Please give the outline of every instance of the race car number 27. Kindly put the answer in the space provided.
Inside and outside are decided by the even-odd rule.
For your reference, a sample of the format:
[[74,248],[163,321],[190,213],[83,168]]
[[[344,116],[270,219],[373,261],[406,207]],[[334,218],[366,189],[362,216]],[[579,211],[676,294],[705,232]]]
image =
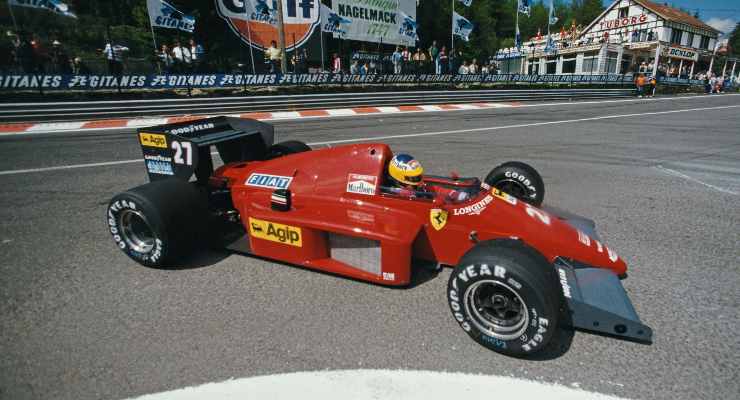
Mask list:
[[190,142],[171,141],[171,147],[175,152],[173,159],[176,164],[192,165],[192,146]]

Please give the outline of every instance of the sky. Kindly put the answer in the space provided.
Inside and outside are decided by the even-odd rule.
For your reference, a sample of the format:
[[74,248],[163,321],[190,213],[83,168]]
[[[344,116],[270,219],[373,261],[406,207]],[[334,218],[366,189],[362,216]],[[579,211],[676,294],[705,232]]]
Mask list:
[[[728,34],[733,30],[740,18],[740,0],[651,0],[656,3],[665,3],[688,10],[694,11],[698,9],[700,18],[709,25],[719,30]],[[602,2],[606,5],[611,4],[614,0],[605,0]]]

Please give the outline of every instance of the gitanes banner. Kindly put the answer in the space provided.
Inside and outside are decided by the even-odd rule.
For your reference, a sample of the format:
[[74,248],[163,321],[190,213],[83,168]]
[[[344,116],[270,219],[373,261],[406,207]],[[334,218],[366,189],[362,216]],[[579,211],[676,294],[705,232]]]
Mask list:
[[362,41],[410,46],[416,46],[417,35],[416,30],[416,0],[332,0],[332,10],[339,17],[347,19],[352,22],[341,27],[346,31],[342,34],[334,33],[335,38],[349,39]]
[[[218,13],[228,24],[232,31],[244,42],[263,51],[270,46],[271,41],[278,41],[278,26],[277,0],[215,0]],[[290,51],[303,45],[310,37],[315,27],[319,25],[319,0],[282,0],[284,28],[286,41],[285,45],[286,51]]]
[[[160,89],[209,88],[235,88],[247,86],[301,86],[318,85],[415,84],[508,83],[547,84],[631,84],[633,77],[629,75],[562,75],[486,74],[450,75],[436,74],[410,74],[382,75],[378,74],[360,75],[318,73],[316,74],[198,74],[188,75],[124,75],[120,76],[102,75],[0,75],[0,91],[76,90]],[[688,85],[702,84],[702,81],[660,77],[659,84]]]

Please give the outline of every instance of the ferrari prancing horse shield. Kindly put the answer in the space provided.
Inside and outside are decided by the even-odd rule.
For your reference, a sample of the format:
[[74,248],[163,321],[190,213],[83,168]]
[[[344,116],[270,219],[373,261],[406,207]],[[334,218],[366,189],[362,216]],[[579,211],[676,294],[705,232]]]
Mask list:
[[439,231],[444,227],[447,221],[448,216],[448,212],[444,210],[435,208],[430,210],[430,221],[435,230]]
[[[218,14],[229,24],[230,29],[243,41],[259,49],[267,49],[272,41],[278,41],[277,0],[216,0]],[[315,27],[319,25],[319,0],[282,0],[283,15],[286,43],[286,51],[291,51],[303,45],[310,37]]]

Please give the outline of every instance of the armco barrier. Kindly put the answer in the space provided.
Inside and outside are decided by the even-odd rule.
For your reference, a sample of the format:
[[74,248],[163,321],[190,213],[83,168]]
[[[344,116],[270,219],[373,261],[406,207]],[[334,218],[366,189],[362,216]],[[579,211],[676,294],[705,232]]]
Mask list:
[[512,89],[466,90],[410,91],[321,94],[218,97],[201,97],[176,99],[67,102],[0,103],[0,122],[39,122],[141,117],[148,116],[159,116],[213,114],[229,114],[266,111],[287,111],[349,107],[468,103],[506,101],[529,101],[586,99],[631,96],[634,92],[631,88],[553,89]]

